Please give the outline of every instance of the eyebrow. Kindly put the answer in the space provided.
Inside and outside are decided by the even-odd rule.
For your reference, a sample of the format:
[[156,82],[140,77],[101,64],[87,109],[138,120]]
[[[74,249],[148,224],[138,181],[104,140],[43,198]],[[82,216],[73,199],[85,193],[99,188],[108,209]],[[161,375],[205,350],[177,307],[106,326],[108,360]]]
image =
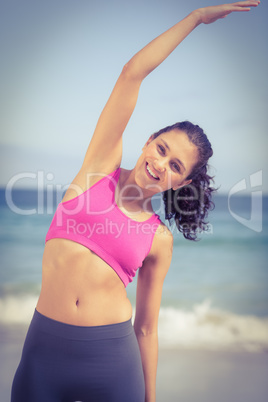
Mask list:
[[[175,159],[180,165],[184,170],[185,171],[186,169],[183,163],[180,159],[176,158]],[[170,151],[170,149],[167,143],[161,138],[161,140],[164,144],[166,148]]]

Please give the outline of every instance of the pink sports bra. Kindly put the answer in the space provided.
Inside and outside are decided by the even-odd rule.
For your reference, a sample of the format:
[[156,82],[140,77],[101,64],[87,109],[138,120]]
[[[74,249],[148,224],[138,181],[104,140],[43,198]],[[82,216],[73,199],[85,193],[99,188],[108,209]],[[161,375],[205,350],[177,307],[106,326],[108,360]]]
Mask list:
[[95,253],[113,268],[126,287],[128,283],[132,281],[138,269],[142,264],[145,258],[149,253],[155,233],[161,221],[158,215],[154,214],[147,220],[142,222],[138,222],[126,216],[118,207],[115,200],[115,191],[120,175],[120,167],[117,170],[102,178],[87,190],[73,199],[59,203],[45,239],[46,242],[51,239],[56,238],[62,238],[71,240],[80,244],[91,250]]

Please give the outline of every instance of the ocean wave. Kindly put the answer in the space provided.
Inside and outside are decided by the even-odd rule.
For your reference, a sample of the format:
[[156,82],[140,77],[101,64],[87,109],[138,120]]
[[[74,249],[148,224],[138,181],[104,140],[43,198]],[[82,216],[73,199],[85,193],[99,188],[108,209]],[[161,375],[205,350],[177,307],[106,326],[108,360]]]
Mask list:
[[30,323],[37,301],[38,296],[34,295],[28,295],[19,295],[18,297],[10,295],[0,299],[0,324],[8,325],[17,324],[23,324],[27,325]]
[[187,311],[168,307],[160,309],[159,322],[159,345],[163,348],[172,348],[181,347],[185,348],[214,349],[231,349],[235,350],[242,349],[250,351],[268,351],[268,317],[263,318],[254,316],[239,315],[212,307],[210,300],[206,300],[202,303],[194,306],[191,311]]
[[[221,310],[211,306],[210,300],[205,300],[203,303],[193,306],[191,310],[185,310],[172,307],[161,307],[159,317],[159,347],[163,349],[176,349],[180,348],[195,349],[212,349],[221,350],[223,349],[255,351],[268,351],[268,317],[263,318],[254,316],[238,315],[231,312]],[[17,297],[9,295],[0,299],[0,324],[9,326],[15,324],[29,325],[31,319],[37,302],[37,296],[33,295],[21,295]]]

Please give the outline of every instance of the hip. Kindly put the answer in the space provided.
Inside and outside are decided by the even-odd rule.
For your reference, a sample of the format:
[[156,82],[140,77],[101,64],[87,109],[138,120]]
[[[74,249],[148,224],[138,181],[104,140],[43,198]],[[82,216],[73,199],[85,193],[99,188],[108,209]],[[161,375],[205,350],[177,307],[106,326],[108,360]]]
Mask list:
[[[131,320],[114,324],[95,326],[75,326],[53,320],[35,311],[24,345],[21,361],[14,380],[12,401],[36,401],[59,400],[63,401],[76,400],[90,401],[94,400],[103,401],[144,401],[144,381],[141,360],[137,341]],[[26,399],[17,399],[14,395],[24,395]],[[58,398],[61,393],[61,398],[53,399],[56,394]]]

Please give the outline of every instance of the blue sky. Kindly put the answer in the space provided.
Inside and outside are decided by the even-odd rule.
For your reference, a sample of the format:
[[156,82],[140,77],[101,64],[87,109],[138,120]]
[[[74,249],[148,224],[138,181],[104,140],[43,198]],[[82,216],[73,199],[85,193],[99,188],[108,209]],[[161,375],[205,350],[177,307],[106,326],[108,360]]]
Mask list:
[[[25,187],[37,185],[36,172],[43,172],[43,184],[66,184],[71,182],[79,169],[100,113],[124,64],[144,45],[198,7],[222,3],[216,0],[190,0],[186,1],[162,0],[137,0],[133,1],[111,0],[87,0],[9,1],[1,2],[0,32],[1,60],[1,120],[0,137],[1,152],[0,186],[4,186],[15,174],[23,174],[15,186]],[[229,192],[237,182],[245,178],[250,192],[249,177],[257,171],[263,170],[262,191],[268,192],[267,172],[268,82],[267,25],[268,5],[264,0],[260,6],[248,13],[236,13],[211,25],[200,25],[175,51],[168,59],[143,82],[135,111],[124,135],[124,146],[123,167],[132,168],[150,134],[167,125],[187,119],[203,127],[213,145],[212,172],[216,177],[216,183],[222,193]]]

